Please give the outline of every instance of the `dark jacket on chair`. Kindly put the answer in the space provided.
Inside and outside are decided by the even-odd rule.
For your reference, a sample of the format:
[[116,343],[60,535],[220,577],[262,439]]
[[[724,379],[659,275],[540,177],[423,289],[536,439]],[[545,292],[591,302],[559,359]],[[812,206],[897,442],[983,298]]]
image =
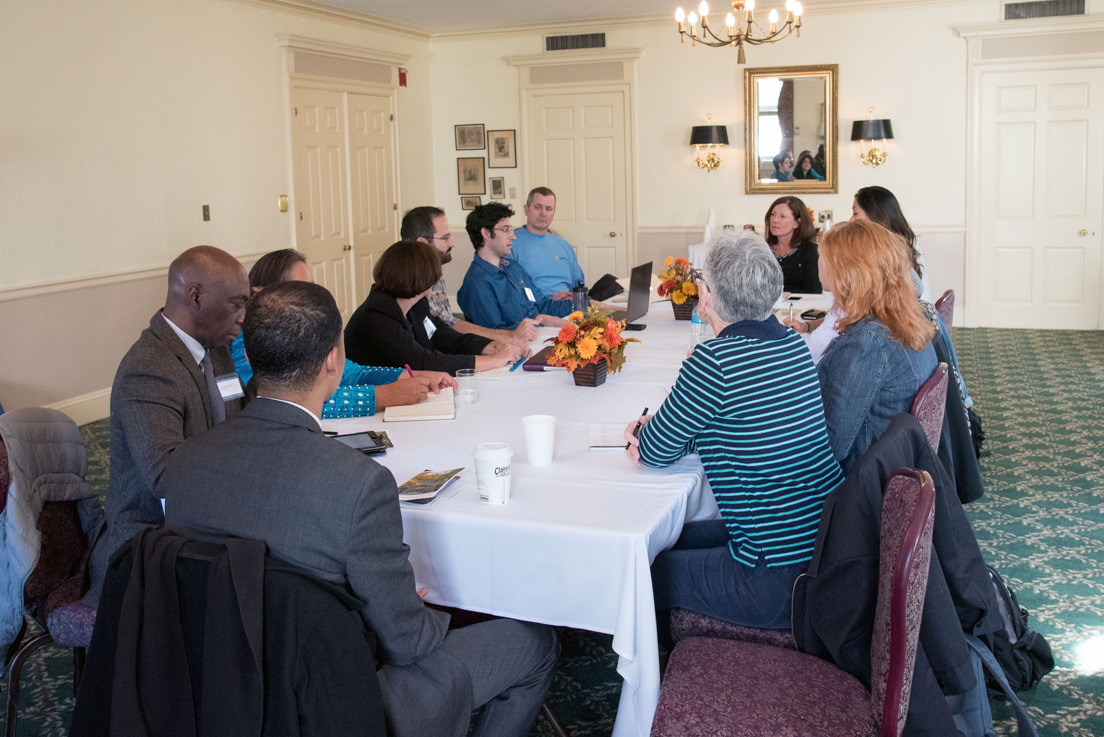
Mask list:
[[879,539],[882,493],[889,475],[899,467],[926,470],[934,480],[936,499],[932,555],[907,721],[903,735],[940,737],[957,733],[944,695],[963,693],[975,684],[963,631],[981,635],[1002,627],[981,552],[957,495],[940,461],[935,457],[917,420],[906,413],[896,417],[882,436],[868,449],[843,482],[826,500],[813,556],[806,574],[795,585],[792,628],[800,650],[831,661],[869,686],[871,679],[871,642],[879,574]]
[[950,382],[947,393],[943,424],[938,451],[938,456],[948,474],[951,484],[963,504],[976,500],[984,494],[984,486],[971,432],[969,417],[961,391],[957,364],[947,342],[949,338],[943,330],[937,330],[932,341],[938,360],[947,363],[951,371]]
[[338,587],[313,578],[295,566],[266,556],[264,542],[229,538],[224,545],[193,541],[170,530],[145,530],[123,546],[111,560],[70,732],[73,737],[125,734],[218,737],[234,735],[304,736],[385,734],[380,692],[375,670],[374,640],[359,614],[361,603]]

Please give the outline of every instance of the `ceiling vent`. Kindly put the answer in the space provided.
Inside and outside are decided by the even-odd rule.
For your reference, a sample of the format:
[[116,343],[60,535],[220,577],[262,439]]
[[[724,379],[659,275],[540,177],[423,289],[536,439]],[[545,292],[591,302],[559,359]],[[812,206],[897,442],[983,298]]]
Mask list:
[[1004,6],[1004,20],[1012,20],[1082,15],[1085,15],[1085,0],[1032,0],[1023,2],[1007,2]]
[[606,48],[606,38],[605,33],[590,33],[588,34],[580,34],[556,36],[545,36],[545,50],[549,52],[554,51],[576,50],[581,49]]

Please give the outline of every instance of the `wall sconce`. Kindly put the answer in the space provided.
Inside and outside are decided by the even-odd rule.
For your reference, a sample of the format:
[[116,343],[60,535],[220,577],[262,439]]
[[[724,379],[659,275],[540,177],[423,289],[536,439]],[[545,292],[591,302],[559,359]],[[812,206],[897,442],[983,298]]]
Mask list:
[[[721,163],[721,159],[717,153],[711,149],[715,146],[727,146],[729,142],[728,138],[727,127],[722,125],[706,125],[702,126],[692,126],[690,145],[698,149],[699,156],[695,160],[698,167],[710,172],[718,168]],[[704,158],[701,157],[701,147],[710,149]],[[711,115],[707,115],[707,121],[711,121]]]
[[[869,165],[875,168],[885,163],[888,156],[885,141],[894,138],[890,119],[873,119],[874,106],[867,109],[871,116],[869,120],[863,121],[854,121],[850,140],[860,142],[860,159],[864,165]],[[863,142],[881,141],[881,148],[871,145],[867,151]]]

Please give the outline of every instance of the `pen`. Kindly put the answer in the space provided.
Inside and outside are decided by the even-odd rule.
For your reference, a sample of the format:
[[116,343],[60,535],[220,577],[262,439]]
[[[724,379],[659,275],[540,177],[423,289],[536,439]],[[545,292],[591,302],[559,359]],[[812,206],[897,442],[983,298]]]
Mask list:
[[411,368],[408,363],[404,365],[404,366],[410,378],[414,378],[413,372],[412,372]]
[[[638,435],[641,425],[639,419],[636,425],[633,430],[632,434],[634,438],[639,436]],[[646,406],[640,416],[646,416],[648,412],[648,408]],[[632,443],[626,443],[625,449],[628,450],[631,444]]]
[[510,368],[510,372],[511,372],[515,371],[518,367],[522,365],[526,359],[523,357],[513,364],[514,365]]
[[792,301],[789,305],[789,320],[792,321],[793,319],[793,305]]

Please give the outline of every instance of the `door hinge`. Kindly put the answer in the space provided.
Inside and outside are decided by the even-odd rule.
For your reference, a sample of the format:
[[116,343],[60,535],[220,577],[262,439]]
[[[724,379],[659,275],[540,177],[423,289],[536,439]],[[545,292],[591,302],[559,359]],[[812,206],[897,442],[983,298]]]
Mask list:
[[297,107],[295,107],[293,108],[294,112],[295,117],[296,116],[298,115],[298,111]]
[[391,120],[389,121],[394,121],[394,114],[390,114],[389,119]]
[[393,206],[393,210],[396,211],[397,211],[397,203],[394,203]]

